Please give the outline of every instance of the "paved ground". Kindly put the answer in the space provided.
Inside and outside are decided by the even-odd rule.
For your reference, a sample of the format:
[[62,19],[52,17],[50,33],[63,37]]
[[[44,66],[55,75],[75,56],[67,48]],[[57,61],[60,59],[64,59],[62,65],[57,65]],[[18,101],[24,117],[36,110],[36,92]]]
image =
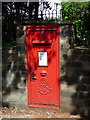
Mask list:
[[28,108],[22,109],[18,108],[14,108],[10,109],[12,108],[9,109],[5,107],[4,109],[3,107],[0,113],[1,115],[0,114],[1,118],[80,118],[80,116],[78,115],[71,115],[68,113],[62,113],[61,111],[57,110],[48,109],[38,108]]

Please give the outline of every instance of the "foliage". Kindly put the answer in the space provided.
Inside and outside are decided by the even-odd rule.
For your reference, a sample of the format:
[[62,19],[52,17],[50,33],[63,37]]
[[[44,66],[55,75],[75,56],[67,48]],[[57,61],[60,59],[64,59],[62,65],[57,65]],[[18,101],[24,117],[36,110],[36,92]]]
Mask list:
[[[2,5],[2,10],[3,20],[2,25],[3,41],[3,45],[15,44],[16,42],[16,27],[15,22],[18,21],[17,23],[19,24],[22,20],[22,22],[26,20],[39,20],[39,19],[43,20],[43,14],[42,10],[41,18],[37,17],[39,16],[38,9],[40,3],[38,2],[34,3],[34,2],[3,2]],[[83,39],[84,42],[84,39],[88,39],[88,45],[90,42],[89,40],[90,36],[90,21],[89,23],[90,17],[90,2],[63,2],[61,3],[62,9],[62,21],[66,21],[68,20],[72,21],[75,27],[75,31],[76,37],[78,41],[78,42],[76,40],[76,43],[80,43],[81,44]],[[50,4],[49,2],[43,2],[43,10],[46,9],[50,10],[51,9]],[[56,20],[55,18],[51,18],[50,20]]]
[[75,27],[76,40],[79,40],[75,42],[78,43],[76,44],[82,45],[85,40],[88,39],[88,45],[89,43],[90,29],[90,21],[89,23],[90,17],[90,1],[88,2],[63,2],[61,3],[62,9],[62,20],[66,21],[68,20],[72,21]]

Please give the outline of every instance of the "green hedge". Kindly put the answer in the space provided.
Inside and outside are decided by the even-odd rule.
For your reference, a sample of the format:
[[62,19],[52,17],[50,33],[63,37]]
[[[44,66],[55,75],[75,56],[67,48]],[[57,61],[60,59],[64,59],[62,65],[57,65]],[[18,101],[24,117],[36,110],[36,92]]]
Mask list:
[[75,40],[76,44],[82,45],[85,40],[84,46],[85,45],[90,45],[90,21],[89,23],[90,19],[90,1],[88,2],[63,2],[61,3],[62,9],[62,20],[64,21],[68,21],[68,20],[72,21],[74,26],[75,26],[75,30],[76,40],[76,42]]

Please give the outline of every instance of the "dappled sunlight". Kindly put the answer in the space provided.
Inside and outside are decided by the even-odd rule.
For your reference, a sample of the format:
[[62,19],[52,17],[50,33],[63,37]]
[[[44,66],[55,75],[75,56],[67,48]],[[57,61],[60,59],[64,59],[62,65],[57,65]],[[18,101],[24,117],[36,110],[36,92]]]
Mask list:
[[[3,47],[2,54],[3,52],[2,61],[3,59],[2,64],[2,75],[3,79],[2,77],[3,82],[2,91],[2,95],[7,95],[8,100],[9,99],[13,99],[9,97],[10,95],[11,94],[16,91],[16,94],[21,87],[23,89],[25,87],[26,83],[27,74],[26,70],[25,55],[25,50],[24,53],[24,57],[23,55],[23,51],[22,51],[18,49],[20,47]],[[9,101],[5,104],[4,100],[3,103],[4,107],[5,105],[8,106],[9,108],[8,103],[9,105]]]
[[[89,117],[89,99],[90,97],[89,92],[89,88],[88,90],[89,86],[90,82],[89,83],[90,75],[90,67],[88,63],[90,62],[90,60],[89,62],[90,57],[88,53],[90,52],[90,49],[81,48],[77,49],[79,48],[76,48],[69,50],[63,57],[66,62],[65,63],[62,67],[62,68],[64,72],[65,73],[61,76],[61,86],[62,84],[64,82],[65,82],[64,85],[65,85],[66,82],[66,88],[65,86],[62,86],[62,91],[64,87],[65,87],[67,92],[68,90],[69,92],[68,87],[72,86],[70,87],[74,86],[74,89],[71,89],[70,92],[72,92],[71,96],[68,97],[71,97],[71,105],[75,107],[73,108],[75,109],[71,110],[72,115],[73,114],[79,114],[84,117]],[[88,56],[88,58],[84,57],[87,56]],[[88,103],[86,102],[88,99]],[[72,91],[73,90],[75,91]]]

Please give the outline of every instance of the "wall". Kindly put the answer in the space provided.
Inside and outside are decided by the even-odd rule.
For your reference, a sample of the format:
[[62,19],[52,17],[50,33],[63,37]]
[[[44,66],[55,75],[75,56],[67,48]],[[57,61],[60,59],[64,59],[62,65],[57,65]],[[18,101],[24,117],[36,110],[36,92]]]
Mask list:
[[63,58],[64,60],[62,61],[66,61],[64,65],[63,65],[61,69],[64,71],[62,75],[61,76],[61,93],[63,104],[61,104],[62,106],[63,111],[66,107],[67,111],[69,106],[69,111],[72,113],[77,114],[77,113],[83,116],[89,116],[90,118],[90,48],[75,48],[73,49],[69,49],[67,53],[63,54]]
[[[73,31],[73,26],[70,24],[61,24],[60,27],[60,82],[61,90],[60,94],[61,100],[61,111],[64,112],[68,112],[76,114],[80,114],[87,115],[89,111],[90,113],[89,106],[90,106],[88,103],[90,94],[89,89],[90,91],[90,84],[89,80],[90,76],[90,54],[89,56],[90,49],[86,48],[73,48],[73,44],[72,44],[74,40]],[[17,106],[18,107],[26,107],[27,105],[27,81],[26,60],[25,40],[25,27],[23,26],[19,26],[21,27],[17,27],[17,45],[12,47],[3,47],[2,52],[3,50],[3,57],[2,55],[3,63],[3,88],[3,106],[13,107]]]
[[15,46],[10,46],[6,47],[8,46],[3,47],[2,52],[2,82],[3,86],[2,84],[3,89],[2,87],[3,99],[3,106],[12,107],[16,107],[14,106],[21,107],[26,107],[27,105],[27,93],[26,86],[27,86],[26,82],[27,78],[26,63],[26,58],[25,41],[25,28],[23,27],[17,27],[17,45]]
[[81,116],[88,117],[90,118],[90,48],[87,48],[83,46],[81,47],[73,47],[72,41],[73,43],[74,41],[74,39],[72,37],[74,33],[73,32],[73,27],[72,25],[70,30],[70,27],[66,25],[66,28],[64,25],[64,29],[62,29],[63,27],[62,25],[61,30],[60,47],[61,45],[60,54],[60,65],[61,63],[60,70],[60,78],[61,94],[60,92],[61,100],[61,109],[64,113],[64,111],[69,112],[73,114],[80,114]]

